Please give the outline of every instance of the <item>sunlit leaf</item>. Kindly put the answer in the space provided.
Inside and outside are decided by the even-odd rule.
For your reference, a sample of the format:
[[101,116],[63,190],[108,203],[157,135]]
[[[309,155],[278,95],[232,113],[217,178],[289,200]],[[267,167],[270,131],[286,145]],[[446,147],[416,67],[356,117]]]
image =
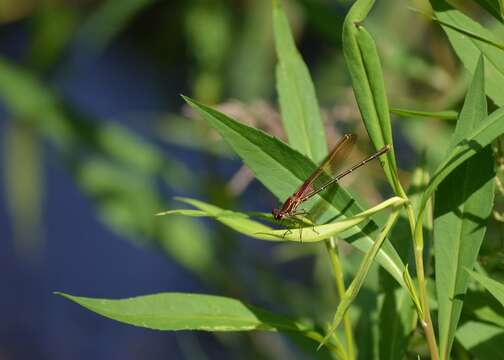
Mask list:
[[74,296],[62,293],[57,293],[75,302],[88,309],[101,315],[117,321],[141,327],[159,330],[194,330],[219,331],[280,330],[300,331],[307,330],[304,326],[292,320],[252,306],[235,299],[218,296],[183,293],[163,293],[116,300],[81,297]]
[[323,225],[303,225],[303,227],[287,229],[280,229],[276,230],[266,225],[251,219],[248,214],[226,210],[213,205],[208,204],[198,200],[185,198],[179,198],[180,201],[187,203],[201,210],[200,211],[190,210],[173,210],[160,213],[156,215],[182,215],[196,217],[209,216],[237,231],[251,237],[264,240],[277,241],[291,241],[305,243],[320,241],[339,234],[357,225],[366,220],[375,213],[383,210],[389,207],[396,208],[404,204],[405,200],[399,197],[395,197],[385,201],[378,205],[359,214],[348,218]]

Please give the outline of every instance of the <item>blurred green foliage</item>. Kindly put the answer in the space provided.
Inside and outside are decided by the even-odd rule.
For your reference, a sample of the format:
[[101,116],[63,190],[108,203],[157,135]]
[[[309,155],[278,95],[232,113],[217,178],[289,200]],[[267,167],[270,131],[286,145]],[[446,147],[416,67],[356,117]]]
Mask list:
[[[18,61],[0,56],[0,100],[10,115],[5,123],[3,166],[8,205],[19,258],[36,256],[43,245],[42,209],[45,201],[44,144],[55,150],[59,165],[71,173],[78,188],[92,202],[103,225],[134,243],[155,248],[191,271],[216,292],[249,301],[264,302],[281,309],[281,313],[302,314],[313,321],[327,322],[339,298],[328,279],[331,263],[317,245],[287,248],[283,243],[266,250],[250,250],[236,234],[220,226],[211,227],[195,218],[160,218],[152,215],[174,205],[164,193],[193,192],[224,208],[239,209],[250,195],[247,190],[253,176],[243,168],[231,177],[213,171],[215,163],[235,158],[227,145],[177,97],[179,91],[253,126],[285,139],[276,104],[280,102],[283,116],[296,105],[282,99],[282,91],[290,92],[289,85],[279,86],[279,100],[275,94],[275,49],[270,1],[246,0],[181,1],[115,0],[72,2],[58,1],[0,0],[0,20],[4,26],[19,22],[27,27],[27,45]],[[390,106],[399,108],[391,114],[399,178],[413,192],[426,186],[425,178],[445,159],[455,124],[441,119],[457,117],[480,54],[487,59],[485,76],[490,112],[503,104],[503,3],[498,0],[454,2],[417,0],[408,2],[378,2],[366,20],[366,27],[375,40]],[[72,47],[81,46],[98,58],[121,39],[129,39],[134,47],[162,69],[169,67],[182,69],[187,89],[174,89],[165,99],[173,107],[149,117],[150,134],[139,135],[118,121],[99,119],[76,109],[50,81],[52,73],[66,70],[65,62]],[[362,138],[355,159],[371,151],[352,92],[350,76],[344,63],[341,38],[343,21],[352,1],[293,0],[283,1],[296,45],[313,79],[328,142],[332,145],[340,133],[352,130]],[[416,319],[403,288],[391,286],[390,276],[373,265],[349,315],[354,325],[359,359],[415,357],[428,353],[419,335],[412,330]],[[461,327],[455,334],[454,354],[459,358],[496,356],[491,347],[503,337],[501,312],[489,317],[485,305],[474,302],[462,311]],[[480,271],[502,282],[504,269],[504,188],[498,179],[495,192],[495,204],[479,257]],[[279,358],[280,354],[295,356],[300,348],[312,356],[313,347],[292,335],[292,346],[276,353],[275,347],[265,349],[255,332],[234,341],[217,337],[237,354],[250,357]],[[385,178],[374,164],[345,184],[364,207],[384,199]],[[347,283],[356,275],[361,255],[342,244],[340,250]],[[181,153],[195,151],[205,159],[204,170],[190,168]],[[504,145],[498,141],[493,144],[499,179],[503,179]],[[391,238],[404,263],[413,264],[413,256],[392,232]],[[305,282],[287,277],[282,269],[308,263],[314,266],[301,268]],[[385,343],[379,333],[399,333],[396,344]],[[427,255],[426,275],[433,274],[433,259]],[[316,158],[323,158],[325,143],[321,140]],[[267,340],[282,347],[279,336]],[[170,154],[164,145],[179,150]],[[399,217],[397,228],[407,222]],[[303,86],[300,95],[312,91]],[[472,292],[484,290],[472,284]],[[328,359],[328,352],[316,355]],[[283,187],[284,196],[292,189]],[[291,130],[289,139],[298,134]]]

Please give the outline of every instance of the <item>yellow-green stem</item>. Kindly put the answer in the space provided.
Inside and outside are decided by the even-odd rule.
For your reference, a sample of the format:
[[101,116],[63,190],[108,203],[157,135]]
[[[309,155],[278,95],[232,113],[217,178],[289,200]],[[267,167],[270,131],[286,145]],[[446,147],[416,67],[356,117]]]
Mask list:
[[[329,254],[330,259],[333,270],[333,273],[339,298],[341,299],[344,295],[346,290],[345,288],[343,270],[339,257],[336,243],[334,237],[329,238],[331,239],[325,241],[327,250]],[[348,310],[343,319],[344,333],[346,344],[348,358],[351,360],[355,360],[355,355],[353,334],[352,329],[350,316]]]
[[413,210],[411,203],[406,203],[406,209],[413,237],[413,243],[415,260],[418,283],[418,289],[422,310],[422,314],[418,314],[420,319],[421,324],[425,334],[432,360],[438,360],[439,358],[436,340],[428,303],[427,286],[424,267],[423,256],[424,243],[423,236],[422,214],[420,214],[418,218],[420,220],[416,223]]

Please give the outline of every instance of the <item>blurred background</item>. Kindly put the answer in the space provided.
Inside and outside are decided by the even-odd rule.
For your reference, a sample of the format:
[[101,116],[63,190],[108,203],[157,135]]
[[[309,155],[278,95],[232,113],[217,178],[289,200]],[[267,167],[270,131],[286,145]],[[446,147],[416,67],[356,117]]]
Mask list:
[[[118,298],[168,291],[211,293],[233,297],[283,313],[318,319],[330,316],[338,299],[329,284],[331,273],[321,246],[274,245],[240,236],[213,221],[180,217],[154,217],[158,211],[182,207],[173,196],[195,197],[228,209],[269,212],[278,201],[261,186],[214,132],[184,105],[179,93],[216,107],[234,118],[284,138],[277,109],[275,86],[276,58],[271,25],[271,4],[269,0],[0,0],[0,120],[1,131],[0,260],[0,359],[138,359],[142,358],[229,359],[311,358],[312,348],[277,334],[255,332],[244,334],[166,333],[136,328],[102,318],[52,294],[57,290],[80,296]],[[378,43],[391,106],[433,111],[459,109],[469,80],[439,27],[407,6],[430,12],[426,1],[379,2],[365,23]],[[341,25],[351,1],[285,0],[284,4],[300,51],[313,77],[330,144],[347,131],[358,133],[360,139],[351,160],[372,152],[357,110],[341,51]],[[454,122],[428,119],[394,118],[394,133],[401,176],[407,185],[413,169],[420,164],[432,169],[443,156]],[[344,183],[364,205],[375,204],[390,193],[377,164],[372,164]],[[377,312],[378,268],[373,270],[352,314],[357,320],[358,342],[372,344],[372,331],[366,326]],[[489,265],[502,269],[503,226],[497,215],[491,222],[482,253]],[[346,247],[345,269],[350,277],[360,256]],[[484,21],[487,15],[476,6],[466,6]]]

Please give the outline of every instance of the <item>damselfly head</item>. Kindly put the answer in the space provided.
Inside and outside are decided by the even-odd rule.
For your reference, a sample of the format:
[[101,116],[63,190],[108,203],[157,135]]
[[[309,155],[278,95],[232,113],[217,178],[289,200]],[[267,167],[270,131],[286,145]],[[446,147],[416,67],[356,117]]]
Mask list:
[[281,209],[277,209],[275,207],[272,211],[273,216],[275,220],[280,221],[285,215],[285,214]]

